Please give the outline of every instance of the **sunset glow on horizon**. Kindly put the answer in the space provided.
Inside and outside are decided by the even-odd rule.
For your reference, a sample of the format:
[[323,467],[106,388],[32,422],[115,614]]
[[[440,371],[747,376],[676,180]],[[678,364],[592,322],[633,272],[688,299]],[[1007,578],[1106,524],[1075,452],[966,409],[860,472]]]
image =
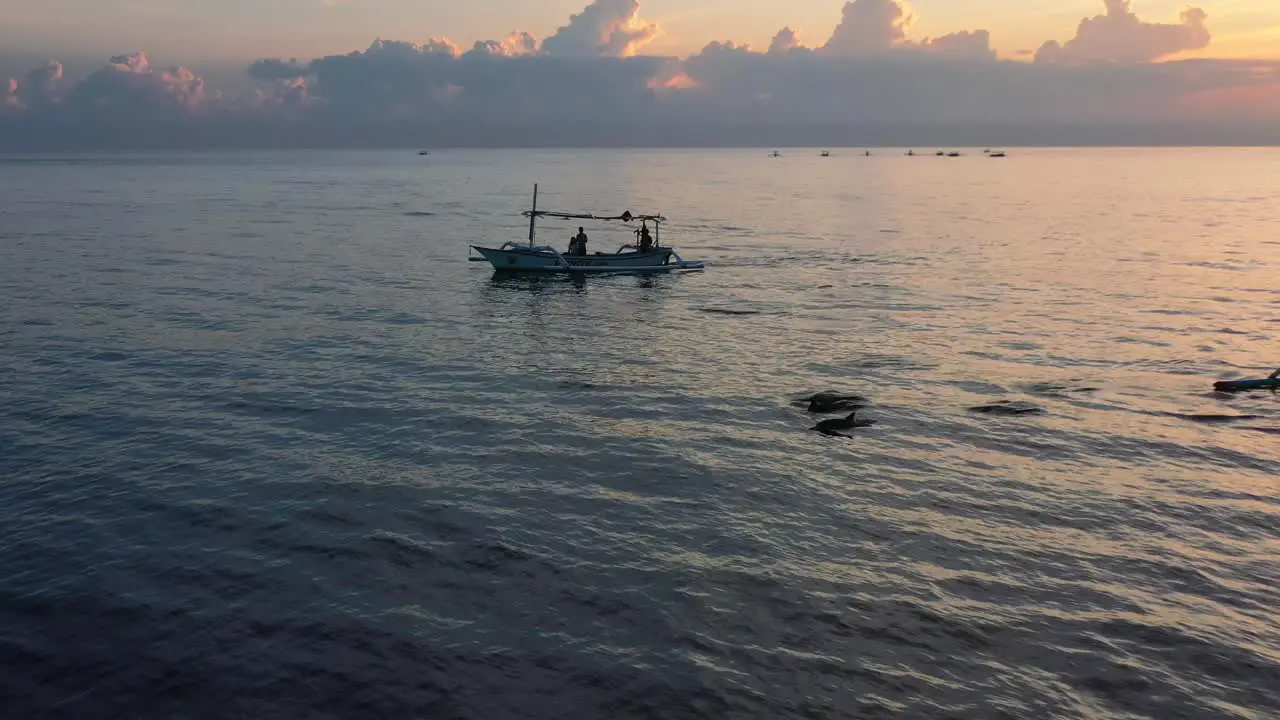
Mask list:
[[1186,7],[1163,0],[1072,0],[1040,15],[1011,0],[979,0],[962,10],[938,0],[798,0],[784,8],[771,0],[704,0],[693,7],[674,0],[556,0],[537,8],[512,0],[408,5],[404,0],[282,0],[262,10],[255,0],[226,0],[220,3],[173,0],[53,0],[12,12],[0,64],[7,87],[0,113],[11,147],[87,145],[116,142],[116,127],[131,128],[130,142],[161,140],[136,130],[140,122],[170,128],[174,145],[214,142],[236,144],[386,142],[392,126],[456,143],[513,142],[512,127],[563,132],[565,117],[593,130],[536,142],[634,143],[638,127],[652,134],[650,142],[726,142],[734,126],[738,143],[788,127],[804,142],[833,143],[837,130],[865,142],[870,128],[897,128],[908,134],[877,135],[882,143],[922,136],[902,129],[930,126],[947,138],[982,127],[994,143],[1007,143],[1016,127],[1027,143],[1143,142],[1178,137],[1177,144],[1280,144],[1280,59],[1275,57],[1280,28],[1258,0],[1210,0]]

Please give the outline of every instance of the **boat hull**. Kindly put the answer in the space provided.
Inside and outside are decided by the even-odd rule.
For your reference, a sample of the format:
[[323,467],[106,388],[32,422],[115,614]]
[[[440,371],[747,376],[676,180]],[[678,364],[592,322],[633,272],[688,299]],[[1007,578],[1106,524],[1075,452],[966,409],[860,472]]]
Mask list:
[[616,254],[564,255],[557,256],[544,251],[520,249],[497,249],[471,246],[497,270],[509,271],[557,272],[627,270],[646,270],[675,268],[670,262],[672,250],[665,248],[643,252],[628,252]]

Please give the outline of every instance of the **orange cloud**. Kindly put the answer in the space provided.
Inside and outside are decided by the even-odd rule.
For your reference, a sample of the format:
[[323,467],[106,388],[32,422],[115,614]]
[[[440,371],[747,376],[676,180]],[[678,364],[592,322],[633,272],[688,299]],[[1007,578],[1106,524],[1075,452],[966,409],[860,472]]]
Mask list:
[[662,33],[657,24],[642,21],[639,16],[640,4],[638,0],[595,0],[580,12],[571,16],[569,23],[542,42],[543,53],[558,55],[587,55],[621,57],[633,57]]
[[1037,62],[1086,62],[1095,61],[1118,62],[1150,62],[1182,52],[1206,48],[1212,40],[1206,25],[1208,15],[1200,8],[1188,8],[1183,11],[1177,24],[1148,23],[1142,20],[1133,12],[1129,0],[1103,0],[1106,8],[1105,14],[1082,20],[1074,37],[1063,44],[1053,41],[1045,43],[1036,55]]

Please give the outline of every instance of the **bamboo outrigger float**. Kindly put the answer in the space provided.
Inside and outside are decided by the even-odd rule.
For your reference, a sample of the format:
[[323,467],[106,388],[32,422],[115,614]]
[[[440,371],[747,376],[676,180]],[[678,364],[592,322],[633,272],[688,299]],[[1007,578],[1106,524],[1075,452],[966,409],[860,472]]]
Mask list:
[[1274,392],[1280,392],[1280,369],[1278,369],[1265,379],[1233,380],[1214,382],[1214,390],[1218,392],[1245,392],[1255,390],[1270,390]]
[[[541,210],[537,208],[538,185],[534,185],[533,207],[521,214],[529,219],[529,234],[527,242],[508,241],[498,248],[489,248],[472,245],[481,257],[470,256],[471,261],[487,261],[498,271],[560,272],[573,273],[602,272],[666,272],[678,270],[701,270],[706,266],[700,261],[685,261],[673,248],[661,245],[660,226],[667,218],[649,214],[633,215],[629,211],[616,216],[601,216],[584,213],[570,213]],[[551,245],[535,245],[535,226],[538,218],[604,221],[641,222],[644,228],[653,223],[652,243],[646,247],[639,244],[626,244],[613,253],[578,254],[558,251]],[[642,230],[635,231],[639,237]]]

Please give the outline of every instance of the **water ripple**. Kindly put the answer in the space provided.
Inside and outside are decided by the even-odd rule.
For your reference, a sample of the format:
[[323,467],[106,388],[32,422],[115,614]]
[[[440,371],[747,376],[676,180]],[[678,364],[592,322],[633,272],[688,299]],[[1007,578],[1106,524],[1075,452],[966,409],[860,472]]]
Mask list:
[[[13,717],[385,717],[389,718],[770,717],[1264,718],[1280,714],[1280,588],[1279,407],[1273,394],[1215,395],[1213,380],[1269,373],[1275,290],[1265,231],[1280,205],[1255,191],[1280,179],[1267,152],[1160,153],[1024,151],[1029,174],[1056,179],[1055,193],[994,167],[825,163],[815,176],[780,173],[755,152],[571,153],[442,154],[430,167],[396,153],[314,153],[3,160],[6,228],[0,239],[0,395],[0,694]],[[588,207],[661,208],[683,255],[716,261],[699,275],[570,279],[493,277],[464,256],[495,227],[522,233],[523,177],[554,165],[557,195]],[[808,430],[815,418],[792,399],[830,387],[867,397],[875,428],[837,443]],[[1216,198],[1233,199],[1232,240],[1222,247],[1202,237]],[[599,229],[592,242],[626,240]],[[1142,209],[1116,224],[1117,207]]]

